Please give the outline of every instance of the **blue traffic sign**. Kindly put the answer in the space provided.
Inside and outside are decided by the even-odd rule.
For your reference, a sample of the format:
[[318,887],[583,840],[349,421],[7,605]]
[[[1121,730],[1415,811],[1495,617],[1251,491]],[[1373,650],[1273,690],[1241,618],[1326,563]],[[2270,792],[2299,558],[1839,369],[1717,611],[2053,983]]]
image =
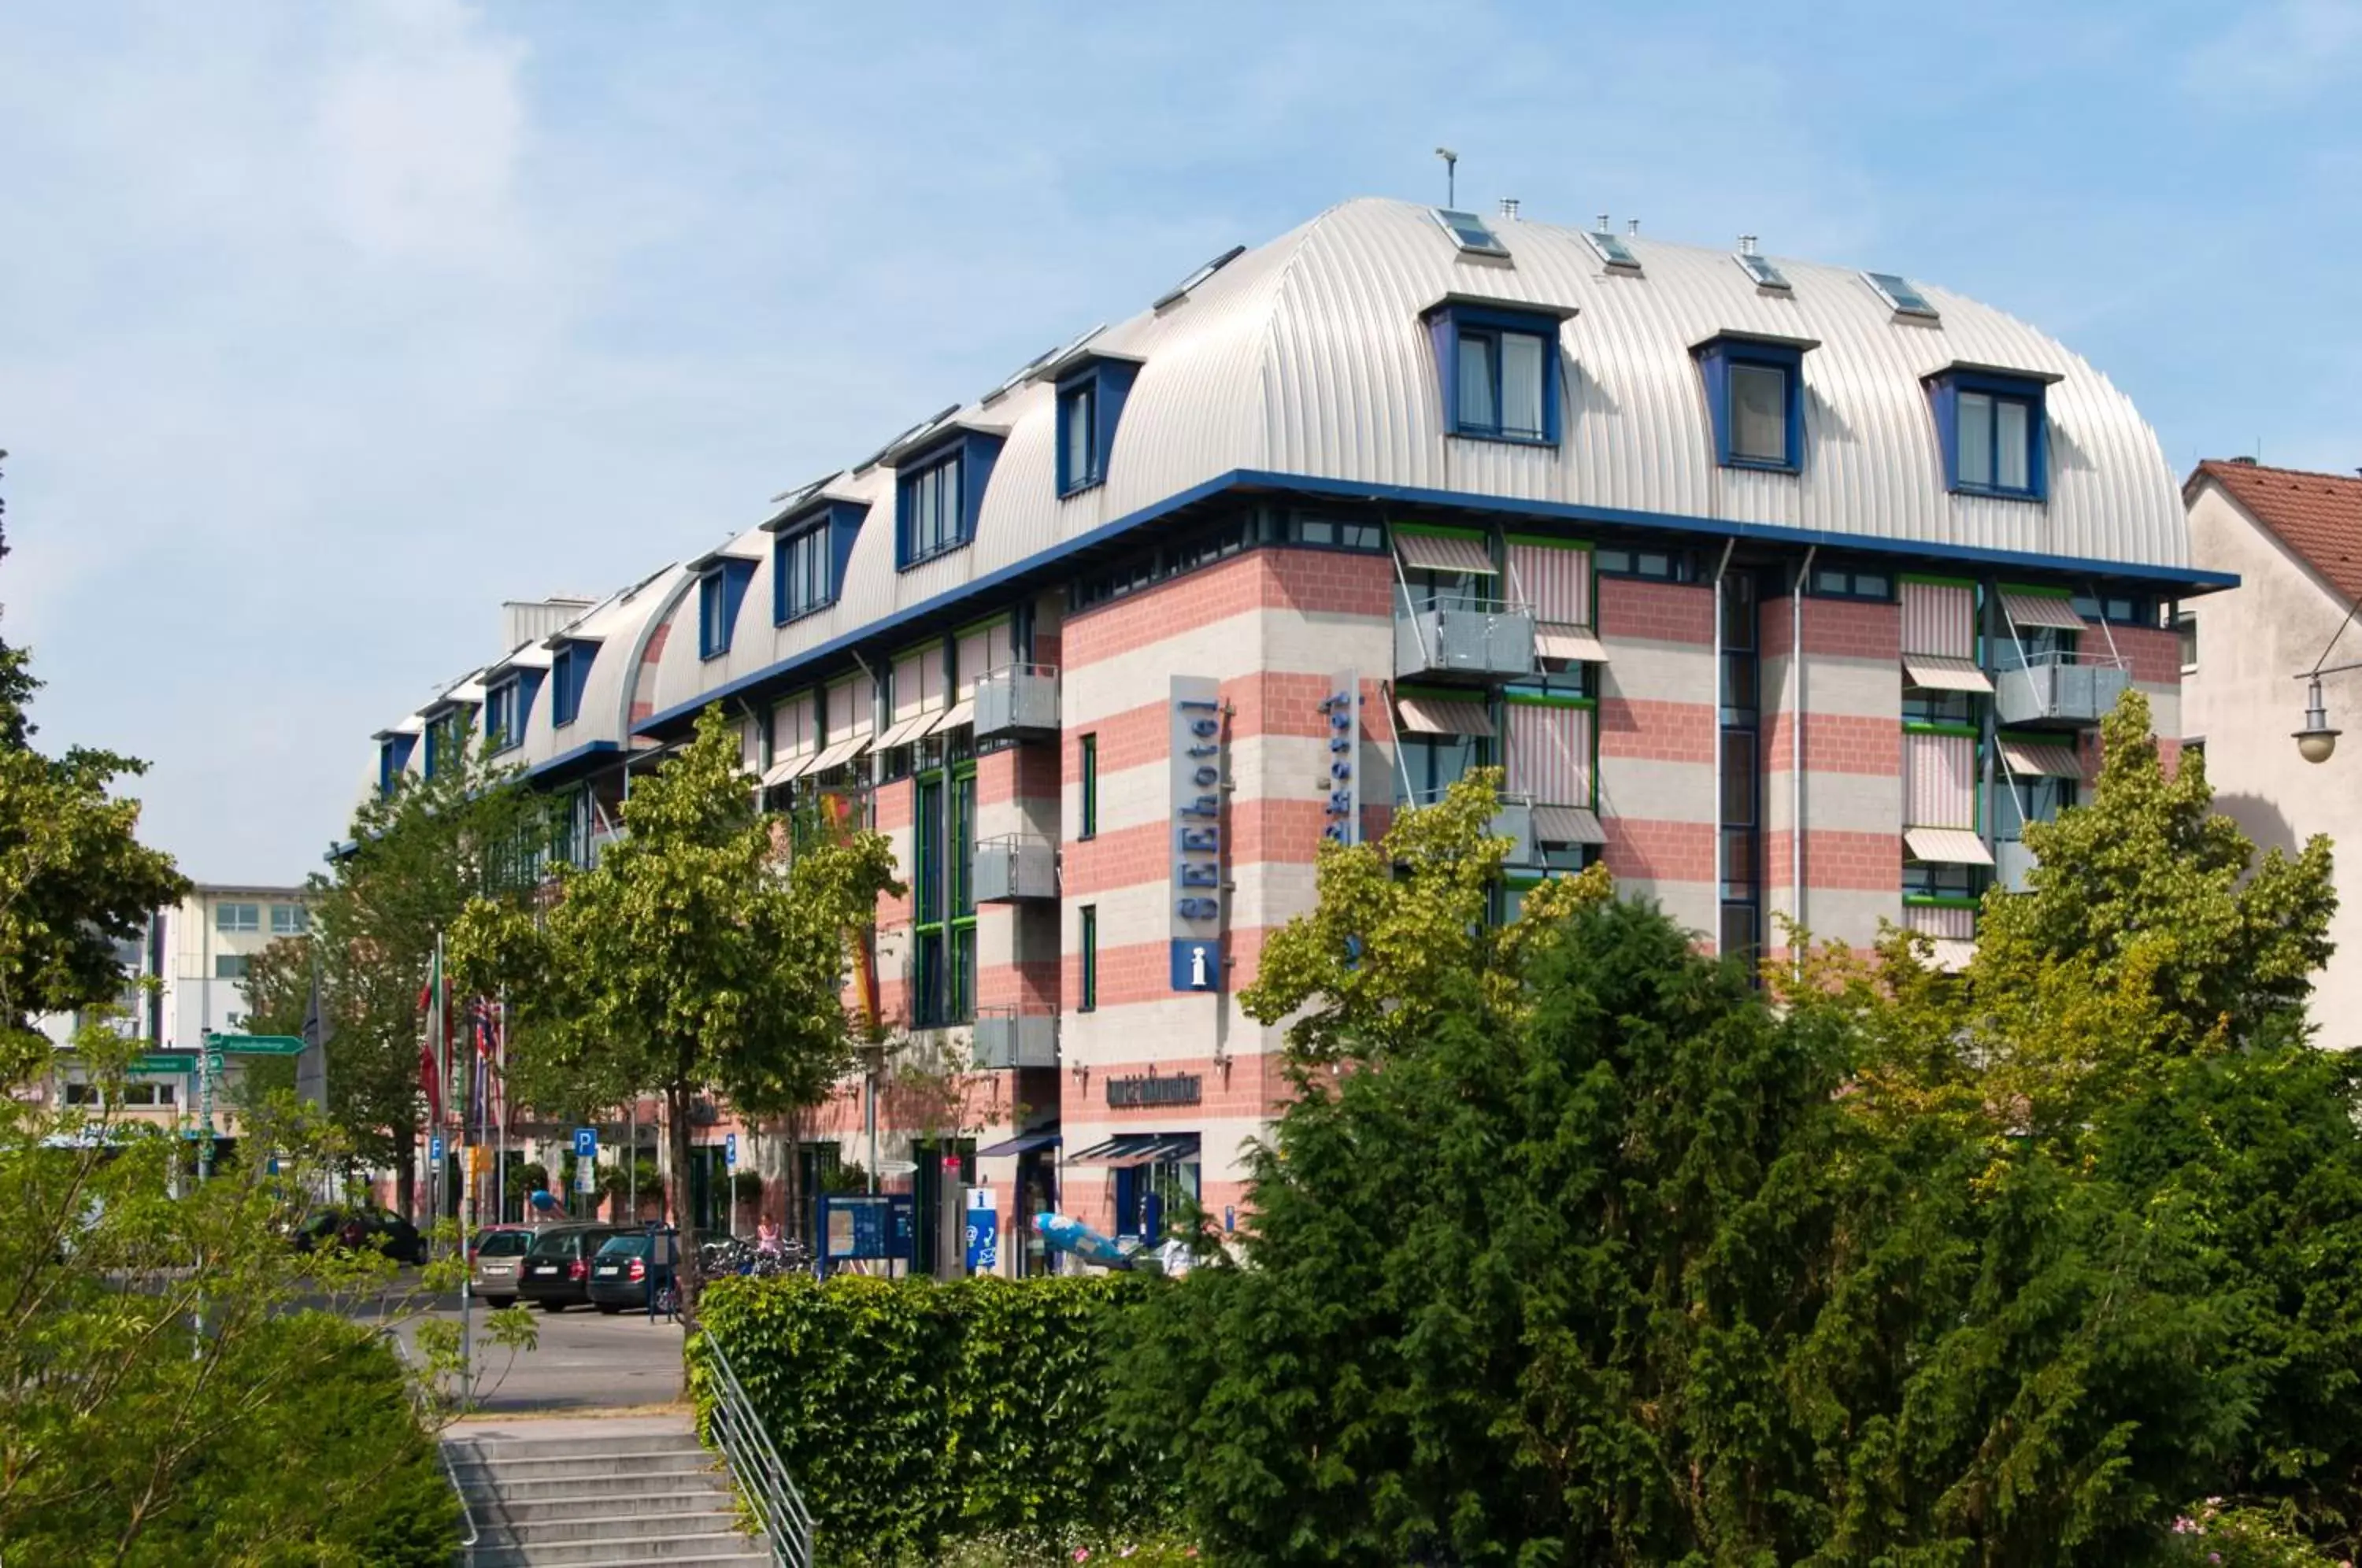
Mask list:
[[738,1137],[735,1132],[725,1134],[725,1164],[734,1169],[738,1162]]
[[574,1152],[579,1159],[595,1159],[599,1142],[597,1131],[594,1127],[579,1127],[574,1131],[573,1141]]
[[439,1163],[443,1157],[443,1138],[439,1133],[430,1136],[430,1161]]

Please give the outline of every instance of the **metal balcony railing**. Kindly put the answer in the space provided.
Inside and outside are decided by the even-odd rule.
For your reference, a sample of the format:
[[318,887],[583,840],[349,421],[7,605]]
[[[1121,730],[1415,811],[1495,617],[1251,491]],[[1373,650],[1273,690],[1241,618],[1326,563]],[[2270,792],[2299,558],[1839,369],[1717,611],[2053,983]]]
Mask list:
[[1059,727],[1059,671],[1054,665],[1012,664],[988,672],[978,679],[975,692],[974,735],[978,743],[997,738],[1054,734]]
[[1398,601],[1396,614],[1395,673],[1401,678],[1454,675],[1493,679],[1518,679],[1536,671],[1536,617],[1530,606],[1523,603],[1466,596],[1440,594],[1407,603]]
[[1057,1066],[1059,1062],[1058,1016],[1046,1010],[1026,1011],[1014,1007],[978,1009],[973,1026],[975,1067],[985,1070]]
[[1994,879],[1996,884],[2008,892],[2023,892],[2028,889],[2030,873],[2038,862],[2033,852],[2021,840],[2001,839],[1992,845],[1995,861]]
[[2091,724],[2104,717],[2131,682],[2125,662],[2115,657],[2055,653],[2028,655],[2022,666],[1997,670],[1994,675],[1996,716],[2003,724]]
[[979,841],[973,855],[973,885],[977,903],[1054,900],[1058,895],[1056,844],[1039,835],[1014,834]]
[[[1540,864],[1540,855],[1534,827],[1535,802],[1530,796],[1505,794],[1498,798],[1496,813],[1487,823],[1489,836],[1509,838],[1513,844],[1507,863],[1512,866],[1529,866]],[[1405,793],[1397,800],[1397,808],[1416,808],[1437,804],[1447,791],[1440,790]]]

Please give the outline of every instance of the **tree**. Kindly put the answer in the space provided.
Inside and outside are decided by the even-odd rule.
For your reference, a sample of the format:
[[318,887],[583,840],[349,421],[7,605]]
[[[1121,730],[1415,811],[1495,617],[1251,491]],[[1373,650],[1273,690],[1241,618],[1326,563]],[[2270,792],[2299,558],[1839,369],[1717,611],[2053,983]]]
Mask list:
[[[414,1204],[416,1145],[422,1116],[420,1077],[421,1004],[438,933],[449,932],[471,900],[486,898],[514,909],[530,901],[546,834],[546,803],[524,789],[514,770],[497,764],[462,724],[439,751],[435,778],[403,777],[390,794],[373,794],[359,807],[330,873],[312,878],[311,919],[333,1031],[327,1051],[329,1110],[359,1161],[397,1170],[398,1207],[408,1212]],[[276,1016],[291,1004],[295,982],[292,957],[265,964],[260,993]]]
[[[870,925],[878,896],[901,890],[883,836],[863,832],[805,845],[783,867],[784,823],[759,811],[753,783],[741,772],[736,733],[715,706],[701,715],[692,742],[635,784],[624,810],[624,834],[589,871],[562,871],[546,917],[483,900],[471,903],[451,939],[455,971],[468,990],[506,989],[515,1020],[511,1055],[520,1095],[570,1093],[601,1107],[654,1093],[665,1102],[669,1212],[686,1227],[692,1101],[716,1092],[750,1117],[815,1104],[851,1065],[854,1036],[840,999],[850,936]],[[693,1249],[682,1249],[683,1315],[693,1327],[699,1278]]]

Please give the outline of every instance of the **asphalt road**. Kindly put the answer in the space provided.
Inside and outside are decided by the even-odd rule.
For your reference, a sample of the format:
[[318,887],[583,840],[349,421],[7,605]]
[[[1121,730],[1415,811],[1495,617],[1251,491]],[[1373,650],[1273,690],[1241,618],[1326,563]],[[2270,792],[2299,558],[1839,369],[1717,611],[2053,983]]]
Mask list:
[[[537,1349],[515,1353],[480,1340],[484,1309],[479,1302],[475,1316],[479,1344],[474,1362],[477,1372],[477,1409],[488,1413],[602,1409],[671,1404],[681,1397],[682,1332],[678,1321],[649,1320],[643,1312],[607,1317],[587,1307],[571,1307],[558,1315],[531,1309],[540,1336]],[[456,1323],[459,1317],[455,1299],[426,1315]]]

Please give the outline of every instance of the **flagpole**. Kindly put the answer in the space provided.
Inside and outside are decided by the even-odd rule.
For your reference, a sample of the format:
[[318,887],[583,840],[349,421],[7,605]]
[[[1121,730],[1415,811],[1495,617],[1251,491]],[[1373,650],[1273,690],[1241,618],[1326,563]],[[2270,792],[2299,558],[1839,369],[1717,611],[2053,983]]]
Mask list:
[[498,1002],[493,1093],[495,1160],[494,1188],[496,1208],[501,1222],[506,1223],[505,1186],[505,1164],[508,1110],[505,1088],[505,1067],[508,1030],[506,994],[503,988]]

